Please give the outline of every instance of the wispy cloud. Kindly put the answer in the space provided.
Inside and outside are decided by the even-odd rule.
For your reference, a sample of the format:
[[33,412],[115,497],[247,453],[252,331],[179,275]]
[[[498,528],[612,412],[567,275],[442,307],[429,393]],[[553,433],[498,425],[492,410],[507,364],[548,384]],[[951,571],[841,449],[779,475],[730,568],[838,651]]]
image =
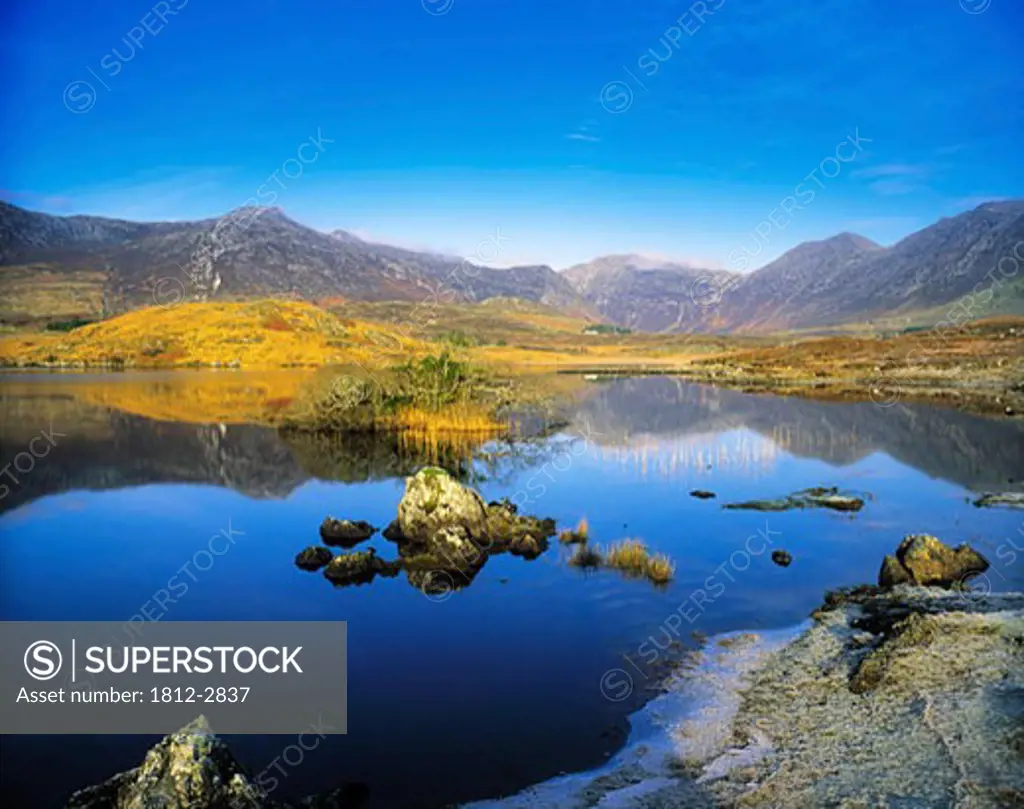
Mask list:
[[933,168],[924,164],[894,162],[865,167],[851,171],[851,178],[870,180],[868,187],[877,194],[883,196],[896,196],[909,194],[929,189],[924,181],[933,174]]
[[598,142],[602,139],[596,133],[598,125],[597,121],[593,119],[587,119],[572,132],[565,135],[566,139],[587,142]]
[[893,178],[895,179],[880,179],[869,184],[869,188],[878,194],[884,196],[894,196],[910,194],[926,188],[925,185],[907,180]]
[[928,176],[931,172],[928,167],[920,164],[896,163],[889,163],[875,166],[870,166],[852,171],[849,175],[854,178],[861,178],[865,179],[880,178],[915,177],[920,178]]

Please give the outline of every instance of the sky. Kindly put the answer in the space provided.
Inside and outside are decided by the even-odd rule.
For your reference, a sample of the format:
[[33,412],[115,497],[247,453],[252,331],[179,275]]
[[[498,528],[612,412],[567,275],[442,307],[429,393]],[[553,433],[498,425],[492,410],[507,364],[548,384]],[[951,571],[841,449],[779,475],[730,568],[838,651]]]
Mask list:
[[103,4],[8,0],[0,8],[0,57],[6,81],[1,97],[0,198],[34,210],[151,220],[204,219],[247,204],[277,205],[298,221],[323,230],[343,228],[367,239],[489,260],[494,265],[541,263],[560,268],[604,254],[633,252],[743,271],[760,266],[801,242],[852,230],[884,244],[987,200],[1024,197],[1024,9],[1020,0],[683,0],[248,0],[112,0]]

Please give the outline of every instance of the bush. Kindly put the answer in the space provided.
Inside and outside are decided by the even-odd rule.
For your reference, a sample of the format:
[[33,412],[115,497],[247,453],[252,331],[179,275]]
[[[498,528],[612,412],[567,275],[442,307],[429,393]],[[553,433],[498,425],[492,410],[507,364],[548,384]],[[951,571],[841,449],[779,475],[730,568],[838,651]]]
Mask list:
[[75,318],[63,321],[56,321],[48,323],[45,327],[47,331],[69,332],[80,327],[92,324],[93,320],[78,318]]

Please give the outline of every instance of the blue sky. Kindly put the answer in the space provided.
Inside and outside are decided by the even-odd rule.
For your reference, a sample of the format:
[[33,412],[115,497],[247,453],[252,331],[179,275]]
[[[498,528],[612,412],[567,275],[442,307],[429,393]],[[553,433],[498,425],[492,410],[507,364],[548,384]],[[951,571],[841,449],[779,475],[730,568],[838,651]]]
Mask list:
[[[505,248],[493,264],[546,263],[559,268],[604,253],[634,251],[742,269],[762,264],[799,242],[851,229],[884,243],[987,199],[1024,196],[1024,5],[1017,0],[706,0],[697,3],[656,0],[284,0],[73,3],[50,0],[11,0],[0,13],[5,90],[0,104],[6,129],[0,150],[0,194],[19,205],[55,213],[90,213],[138,219],[183,219],[218,215],[256,197],[319,229],[342,227],[379,240],[472,256],[478,244],[500,231]],[[777,208],[802,184],[815,197],[780,217]],[[749,253],[742,268],[736,250]]]

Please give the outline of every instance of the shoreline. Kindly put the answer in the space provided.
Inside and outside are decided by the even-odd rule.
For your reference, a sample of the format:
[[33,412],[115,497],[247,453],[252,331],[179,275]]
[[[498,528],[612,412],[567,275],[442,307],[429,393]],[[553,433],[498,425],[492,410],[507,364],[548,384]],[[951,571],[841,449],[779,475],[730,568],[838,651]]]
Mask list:
[[[888,592],[866,587],[831,595],[811,619],[794,627],[758,632],[731,632],[709,639],[695,668],[672,676],[663,692],[630,716],[631,730],[625,746],[606,764],[588,772],[561,776],[508,797],[465,804],[465,809],[612,809],[694,809],[698,807],[798,809],[817,805],[858,809],[906,801],[906,806],[994,809],[1024,804],[1024,710],[1024,593],[983,594],[901,586]],[[913,630],[899,629],[908,618]]]

